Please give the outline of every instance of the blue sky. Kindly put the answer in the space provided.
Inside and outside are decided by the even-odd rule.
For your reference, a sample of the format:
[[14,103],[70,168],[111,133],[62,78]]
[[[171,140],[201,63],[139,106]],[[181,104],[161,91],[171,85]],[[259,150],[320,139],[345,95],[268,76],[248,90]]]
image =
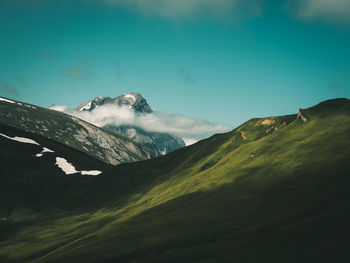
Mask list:
[[73,1],[27,0],[6,0],[0,2],[0,95],[46,107],[52,104],[75,106],[95,96],[116,96],[129,92],[141,92],[155,111],[180,114],[213,122],[236,126],[250,118],[293,113],[297,112],[298,107],[309,107],[323,100],[338,97],[350,97],[350,0],[306,0],[292,1],[194,0],[182,1],[162,0],[131,0]]

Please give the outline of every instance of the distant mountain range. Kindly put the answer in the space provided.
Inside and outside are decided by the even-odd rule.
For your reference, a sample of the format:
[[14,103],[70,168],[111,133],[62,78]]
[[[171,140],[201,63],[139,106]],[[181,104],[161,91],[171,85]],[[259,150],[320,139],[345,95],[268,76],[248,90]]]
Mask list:
[[[142,128],[130,125],[120,125],[110,124],[103,127],[104,128],[118,133],[144,145],[154,151],[158,157],[185,146],[185,142],[179,137],[170,134],[164,133],[146,131]],[[133,110],[137,114],[149,114],[154,112],[140,93],[128,93],[115,98],[105,97],[97,97],[81,104],[77,108],[78,111],[88,111],[90,112],[99,107],[110,104],[128,107],[128,109]]]

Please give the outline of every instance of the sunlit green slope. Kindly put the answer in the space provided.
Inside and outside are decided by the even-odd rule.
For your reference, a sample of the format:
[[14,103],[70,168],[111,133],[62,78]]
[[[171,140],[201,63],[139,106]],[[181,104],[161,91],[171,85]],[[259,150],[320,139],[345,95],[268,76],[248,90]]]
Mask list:
[[[348,138],[350,131],[350,102],[345,98],[325,102],[300,112],[307,122],[295,115],[250,120],[231,132],[214,136],[200,142],[157,159],[122,165],[111,169],[104,175],[84,183],[78,182],[85,187],[79,190],[93,195],[92,210],[88,206],[65,213],[56,206],[36,214],[35,220],[24,220],[14,223],[15,227],[0,243],[0,258],[6,262],[218,262],[346,262],[350,260],[348,249],[350,238],[350,142]],[[81,202],[86,204],[87,199],[81,196]]]

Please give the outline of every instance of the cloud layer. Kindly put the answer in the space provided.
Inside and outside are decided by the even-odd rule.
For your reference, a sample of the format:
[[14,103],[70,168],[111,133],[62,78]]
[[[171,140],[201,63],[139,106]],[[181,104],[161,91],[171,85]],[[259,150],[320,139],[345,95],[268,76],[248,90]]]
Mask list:
[[78,62],[74,64],[67,68],[62,69],[61,73],[65,76],[75,80],[90,81],[95,79],[96,78],[96,74],[92,69],[91,63],[88,59],[82,58],[78,61]]
[[102,0],[107,4],[129,8],[130,9],[139,11],[147,15],[156,15],[167,19],[176,20],[195,17],[202,15],[205,15],[218,18],[224,17],[228,17],[235,13],[236,14],[243,9],[248,13],[253,15],[258,11],[257,7],[259,6],[256,4],[262,1],[258,0],[185,0]]
[[[227,18],[232,19],[238,17],[254,17],[261,16],[265,7],[272,6],[277,6],[280,4],[273,0],[185,0],[104,0],[105,3],[116,6],[125,7],[149,15],[154,15],[173,20],[186,19],[201,16],[220,18]],[[287,4],[287,10],[300,18],[307,20],[321,20],[332,23],[350,23],[350,0],[286,0],[283,2]]]
[[[213,18],[227,20],[233,20],[243,18],[261,17],[267,8],[283,11],[279,8],[283,6],[287,7],[284,11],[286,15],[291,14],[301,19],[309,21],[318,20],[337,25],[342,24],[350,25],[350,0],[283,0],[281,1],[269,0],[177,0],[79,0],[82,4],[95,3],[106,5],[111,7],[124,8],[150,16],[155,16],[174,21],[181,22],[191,19],[200,17]],[[49,3],[51,0],[5,0],[4,2],[7,6],[22,7],[26,7],[29,5],[34,5]],[[74,69],[67,71],[68,75],[81,76],[80,70]],[[57,3],[69,5],[67,4],[71,3],[67,0],[61,0]]]
[[1,83],[0,86],[0,90],[6,94],[7,95],[13,95],[18,96],[19,94],[17,88],[17,86],[9,83]]
[[311,20],[321,20],[329,23],[344,24],[350,24],[350,0],[299,0],[297,1],[293,1],[296,14],[302,19]]
[[192,83],[196,82],[195,81],[191,73],[184,68],[182,66],[179,70],[181,76],[184,82]]
[[48,107],[51,109],[61,111],[75,116],[91,123],[97,126],[102,127],[106,125],[130,125],[138,127],[151,132],[159,132],[172,134],[183,138],[187,144],[193,143],[199,140],[207,137],[215,133],[220,133],[230,131],[232,127],[225,125],[215,124],[199,119],[192,118],[178,114],[168,114],[159,112],[148,114],[136,114],[131,108],[131,110],[127,107],[121,107],[112,104],[108,104],[97,108],[92,111],[93,112],[72,110],[65,106],[55,106],[55,105]]

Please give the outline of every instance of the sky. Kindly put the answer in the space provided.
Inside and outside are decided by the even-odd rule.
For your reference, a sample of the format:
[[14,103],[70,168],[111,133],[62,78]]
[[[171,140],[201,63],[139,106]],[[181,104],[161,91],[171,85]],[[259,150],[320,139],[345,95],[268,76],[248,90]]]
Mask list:
[[1,0],[0,5],[0,96],[18,100],[46,107],[52,104],[63,105],[73,108],[97,95],[115,97],[128,92],[138,92],[142,94],[154,111],[165,113],[171,116],[184,116],[196,120],[200,119],[227,127],[234,127],[251,118],[297,113],[298,108],[307,108],[327,99],[350,96],[350,0],[214,0],[78,0],[74,1],[56,0]]

